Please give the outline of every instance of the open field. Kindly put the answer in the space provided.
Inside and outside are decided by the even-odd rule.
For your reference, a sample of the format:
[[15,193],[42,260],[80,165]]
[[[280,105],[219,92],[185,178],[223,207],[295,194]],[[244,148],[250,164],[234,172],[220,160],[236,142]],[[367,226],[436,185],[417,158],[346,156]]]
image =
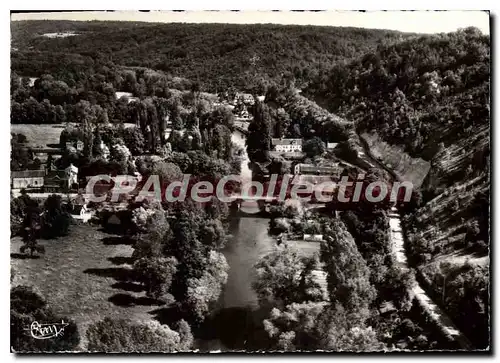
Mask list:
[[81,347],[85,347],[85,330],[89,324],[108,316],[114,319],[125,318],[143,322],[154,318],[153,311],[160,308],[159,302],[146,297],[141,285],[126,280],[130,275],[130,257],[133,250],[128,240],[122,237],[105,233],[95,227],[84,225],[74,225],[68,236],[54,240],[41,240],[40,243],[45,247],[46,253],[38,258],[23,258],[18,253],[22,242],[19,237],[11,238],[11,263],[15,276],[12,286],[21,284],[35,287],[45,298],[52,309],[58,314],[76,320],[82,338]]

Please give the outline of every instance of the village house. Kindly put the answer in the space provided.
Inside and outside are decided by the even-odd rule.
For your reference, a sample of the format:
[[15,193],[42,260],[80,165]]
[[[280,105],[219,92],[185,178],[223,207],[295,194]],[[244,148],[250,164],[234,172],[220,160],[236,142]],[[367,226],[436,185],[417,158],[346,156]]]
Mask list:
[[274,149],[274,151],[281,152],[302,152],[302,139],[288,139],[280,138],[282,139],[273,138],[272,141],[272,145]]
[[28,187],[41,188],[44,184],[45,170],[28,170],[24,171],[12,171],[11,176],[11,188],[15,189],[30,188]]
[[117,100],[122,98],[123,96],[127,101],[127,103],[135,102],[138,101],[138,97],[134,97],[132,93],[128,92],[115,92],[115,96]]
[[237,115],[236,119],[241,119],[246,121],[252,119],[251,115],[249,114],[248,110],[244,109]]
[[46,147],[42,147],[38,146],[39,147],[33,147],[29,149],[33,154],[33,159],[37,158],[43,163],[47,162],[49,155],[51,156],[52,162],[61,156],[63,152],[61,149],[57,148]]
[[84,147],[84,143],[82,141],[78,140],[76,143],[76,147],[77,151],[83,151]]
[[235,105],[239,101],[246,105],[254,105],[255,101],[253,95],[248,93],[237,93],[235,99]]
[[49,170],[44,177],[44,187],[45,191],[50,192],[55,192],[59,191],[64,188],[67,183],[67,179],[66,174],[64,170]]
[[338,176],[340,173],[340,169],[338,165],[326,166],[319,166],[311,164],[299,163],[294,167],[294,174],[307,175],[327,175]]
[[78,151],[83,151],[84,147],[84,142],[80,140],[75,141],[77,142],[73,141],[67,141],[65,145],[66,145],[66,149],[74,148]]

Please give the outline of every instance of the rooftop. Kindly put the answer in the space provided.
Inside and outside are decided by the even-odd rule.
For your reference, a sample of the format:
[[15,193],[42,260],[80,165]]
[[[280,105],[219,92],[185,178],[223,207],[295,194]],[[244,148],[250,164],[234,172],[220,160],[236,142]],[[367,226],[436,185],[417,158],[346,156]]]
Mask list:
[[338,173],[339,169],[337,165],[333,166],[319,166],[310,164],[306,164],[300,163],[302,164],[297,164],[298,169],[299,167],[300,173],[317,174],[334,174]]
[[328,142],[327,145],[327,149],[332,149],[337,148],[335,147],[339,144],[338,143]]
[[12,171],[11,174],[11,178],[19,178],[38,177],[44,177],[45,175],[45,170],[26,170],[24,171]]

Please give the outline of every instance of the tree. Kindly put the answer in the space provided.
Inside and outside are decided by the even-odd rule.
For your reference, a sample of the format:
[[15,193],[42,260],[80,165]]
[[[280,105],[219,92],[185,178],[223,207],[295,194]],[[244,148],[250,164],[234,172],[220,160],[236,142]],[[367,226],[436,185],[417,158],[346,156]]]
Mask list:
[[146,257],[162,257],[164,251],[170,242],[171,234],[170,226],[165,214],[159,202],[153,202],[148,205],[137,208],[132,212],[132,222],[135,226],[135,229],[139,234],[134,245],[134,251],[132,256],[134,259],[138,259]]
[[143,155],[145,147],[145,142],[144,137],[139,127],[134,127],[125,129],[123,137],[125,144],[129,149],[132,155]]
[[374,331],[345,312],[341,306],[333,306],[320,302],[308,302],[306,303],[295,303],[288,305],[283,311],[275,308],[271,311],[270,317],[264,321],[264,327],[270,338],[274,348],[287,351],[293,351],[297,350],[306,351],[324,350],[333,351],[362,351],[380,351],[385,347],[377,339]]
[[180,168],[175,164],[171,162],[157,161],[159,162],[154,162],[154,164],[151,175],[158,175],[161,181],[167,183],[175,181],[182,180],[183,174]]
[[40,210],[37,203],[33,203],[27,196],[23,195],[19,198],[25,199],[25,207],[23,213],[23,220],[21,228],[22,237],[24,245],[20,247],[20,253],[26,253],[29,249],[31,257],[35,252],[40,253],[44,253],[45,251],[44,247],[38,244],[37,240],[40,234],[41,226]]
[[125,146],[122,141],[118,141],[118,143],[112,146],[110,152],[111,160],[116,163],[119,167],[119,174],[127,174],[129,162],[131,157],[131,154],[127,146]]
[[189,327],[185,322],[180,321],[179,324],[182,329],[180,333],[170,329],[167,325],[163,325],[156,321],[149,321],[146,323],[136,323],[129,320],[121,319],[115,320],[107,317],[102,320],[92,324],[88,328],[86,334],[88,342],[88,349],[90,352],[123,353],[145,353],[150,352],[167,353],[187,350],[191,348],[192,338]]
[[210,249],[201,242],[198,235],[200,227],[205,216],[196,209],[189,210],[186,202],[181,206],[178,207],[183,208],[175,214],[175,222],[171,223],[172,235],[171,242],[166,246],[164,254],[175,257],[179,263],[173,287],[172,286],[173,293],[178,301],[183,301],[187,296],[188,282],[190,278],[201,278],[207,266],[207,255]]
[[40,211],[39,206],[37,201],[29,197],[24,189],[23,189],[20,196],[16,198],[12,198],[10,204],[11,230],[12,236],[16,235],[21,232],[24,227],[32,227],[31,220],[35,218],[35,225],[39,224],[39,217]]
[[32,164],[33,156],[32,152],[27,148],[25,135],[21,134],[11,134],[11,170],[15,171],[20,170],[24,170],[29,168],[33,168]]
[[265,152],[270,150],[271,146],[271,120],[268,107],[258,101],[255,107],[254,118],[248,128],[248,134],[246,140],[247,152],[251,159],[251,160],[260,161],[265,159]]
[[258,296],[261,305],[273,305],[281,308],[294,302],[315,301],[321,301],[323,297],[319,284],[314,281],[313,271],[316,267],[318,261],[314,257],[310,258],[299,256],[297,251],[287,244],[278,246],[277,250],[272,252],[265,256],[255,265],[257,278],[252,285]]
[[173,277],[176,272],[176,268],[178,263],[176,259],[172,257],[165,258],[159,257],[143,257],[134,262],[133,268],[137,275],[137,277],[146,287],[146,296],[158,299],[165,295],[168,291],[172,283]]
[[44,246],[38,244],[37,237],[38,232],[40,229],[40,225],[29,227],[25,227],[23,237],[23,246],[20,247],[20,253],[26,253],[29,249],[30,253],[30,256],[33,257],[34,253],[44,253],[45,251]]
[[42,219],[43,223],[42,233],[48,238],[53,238],[66,235],[69,233],[69,229],[72,219],[71,215],[67,210],[67,206],[63,205],[61,196],[53,194],[47,198],[44,204],[44,211]]
[[412,301],[413,297],[411,292],[415,279],[414,273],[412,270],[402,271],[393,265],[385,275],[385,279],[381,282],[381,286],[379,288],[379,294],[389,301],[394,301],[397,308],[405,311],[409,311],[412,305]]
[[285,218],[272,218],[269,223],[269,233],[273,235],[278,235],[278,236],[283,233],[286,233],[291,231],[291,226],[287,219]]
[[229,267],[224,256],[220,253],[215,251],[210,251],[206,265],[207,267],[200,278],[189,278],[187,285],[187,298],[183,307],[198,323],[203,321],[209,312],[212,305],[219,299],[222,289],[227,280]]
[[325,315],[321,317],[318,326],[318,330],[328,333],[322,336],[320,346],[325,347],[327,350],[355,352],[360,352],[381,351],[386,347],[376,338],[376,333],[371,326],[366,326],[364,322],[358,318],[360,316],[355,313],[350,313],[340,306],[336,305],[325,310]]
[[374,288],[370,283],[370,272],[366,263],[357,248],[353,238],[340,221],[336,220],[332,220],[325,228],[324,236],[325,241],[321,246],[321,259],[325,264],[330,301],[334,304],[339,303],[348,313],[355,312],[362,318],[366,318],[369,314],[369,309],[370,305],[376,296],[376,292]]
[[[227,239],[226,232],[223,224],[219,218],[223,216],[216,216],[213,218],[207,218],[202,221],[199,232],[199,236],[200,240],[204,245],[209,247],[214,250],[221,250],[225,246]],[[213,201],[211,204],[213,205]]]

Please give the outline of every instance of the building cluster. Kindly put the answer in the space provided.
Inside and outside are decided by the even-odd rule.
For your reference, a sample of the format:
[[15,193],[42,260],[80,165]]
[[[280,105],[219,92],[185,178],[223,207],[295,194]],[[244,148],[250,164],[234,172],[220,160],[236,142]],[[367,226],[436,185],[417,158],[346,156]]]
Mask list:
[[39,190],[42,189],[48,192],[68,191],[78,185],[78,168],[71,164],[70,166],[63,170],[52,170],[48,169],[17,171],[11,171],[11,186],[12,190],[25,189]]

